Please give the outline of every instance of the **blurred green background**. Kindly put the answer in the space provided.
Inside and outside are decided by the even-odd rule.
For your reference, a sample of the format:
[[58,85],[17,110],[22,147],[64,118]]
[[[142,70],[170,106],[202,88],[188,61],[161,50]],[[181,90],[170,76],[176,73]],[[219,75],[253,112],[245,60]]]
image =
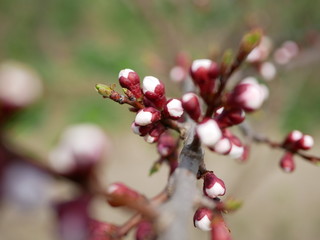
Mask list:
[[[304,51],[320,56],[319,48],[314,47],[320,28],[320,1],[310,0],[301,1],[239,0],[153,0],[97,0],[93,1],[77,0],[0,0],[0,61],[13,60],[22,62],[32,67],[40,74],[45,86],[45,93],[43,99],[19,115],[8,130],[13,139],[38,154],[44,156],[55,141],[64,127],[68,124],[82,122],[93,122],[99,124],[114,138],[119,135],[124,136],[130,131],[130,123],[133,118],[125,106],[120,107],[115,103],[102,99],[94,90],[94,83],[116,83],[119,70],[129,68],[136,70],[140,76],[153,75],[168,83],[169,70],[173,66],[176,54],[181,51],[189,52],[193,59],[207,57],[214,53],[219,57],[225,48],[236,49],[243,34],[251,28],[257,26],[262,27],[267,35],[271,37],[276,47],[286,40],[295,40]],[[312,57],[312,61],[297,58],[297,68],[280,68],[278,78],[269,84],[271,91],[270,101],[265,106],[265,111],[255,114],[252,118],[262,122],[255,125],[265,132],[273,132],[278,139],[288,131],[296,128],[319,136],[320,102],[319,86],[320,62],[319,57]],[[173,84],[167,90],[170,96],[178,95],[178,85]]]

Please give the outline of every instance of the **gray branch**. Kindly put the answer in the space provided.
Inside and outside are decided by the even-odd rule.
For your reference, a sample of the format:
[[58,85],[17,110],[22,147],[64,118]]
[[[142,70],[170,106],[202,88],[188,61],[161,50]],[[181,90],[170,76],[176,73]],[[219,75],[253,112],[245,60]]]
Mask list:
[[183,240],[188,239],[188,228],[192,223],[192,216],[194,203],[201,195],[196,185],[196,175],[200,165],[203,161],[203,151],[198,140],[194,138],[194,125],[192,125],[189,136],[187,139],[179,157],[180,162],[178,168],[171,177],[169,185],[172,186],[172,194],[170,200],[159,208],[160,212],[161,213],[157,223],[159,234],[159,240],[166,240],[179,239]]

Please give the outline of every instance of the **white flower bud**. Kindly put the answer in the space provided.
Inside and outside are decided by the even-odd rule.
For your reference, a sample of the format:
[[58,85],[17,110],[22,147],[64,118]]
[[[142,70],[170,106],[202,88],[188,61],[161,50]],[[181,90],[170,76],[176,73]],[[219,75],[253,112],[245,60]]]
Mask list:
[[196,130],[199,137],[202,143],[207,146],[212,147],[214,146],[221,137],[222,135],[221,131],[218,125],[215,120],[211,119],[208,120],[203,122],[198,125]]
[[161,84],[159,80],[155,77],[151,76],[146,76],[143,80],[143,91],[144,95],[147,91],[154,92],[155,92],[156,87]]
[[152,123],[152,114],[151,112],[142,110],[141,112],[140,110],[136,116],[135,121],[136,124],[141,126],[145,126]]
[[265,80],[269,81],[274,79],[276,75],[277,71],[276,68],[273,63],[269,62],[264,62],[261,66],[259,70],[261,75]]
[[181,101],[177,99],[173,99],[169,100],[166,106],[166,111],[168,112],[169,116],[174,117],[172,118],[177,118],[181,117],[184,111],[182,105]]
[[119,74],[118,78],[122,77],[127,78],[128,78],[130,73],[135,71],[132,70],[130,69],[124,69],[120,71]]
[[212,63],[213,62],[209,59],[196,59],[198,60],[194,60],[192,64],[191,69],[194,73],[195,72],[200,68],[202,67],[206,69],[209,69]]

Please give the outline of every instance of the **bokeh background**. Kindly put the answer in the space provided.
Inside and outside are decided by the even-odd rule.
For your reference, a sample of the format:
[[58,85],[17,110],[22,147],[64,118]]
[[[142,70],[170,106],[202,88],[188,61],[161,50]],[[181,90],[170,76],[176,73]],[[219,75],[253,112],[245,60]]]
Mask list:
[[[65,127],[71,124],[87,122],[96,123],[107,132],[113,146],[101,175],[105,182],[122,181],[152,197],[166,184],[166,167],[150,178],[147,174],[152,163],[157,157],[154,147],[131,133],[130,124],[134,116],[127,111],[127,107],[102,99],[94,90],[95,83],[116,83],[119,70],[129,68],[136,70],[140,76],[153,75],[168,83],[170,69],[174,66],[176,54],[182,51],[186,52],[193,58],[216,57],[217,61],[225,48],[237,49],[241,36],[252,27],[260,26],[273,41],[275,48],[288,39],[297,42],[301,50],[299,56],[286,66],[280,66],[275,80],[268,83],[271,97],[262,110],[251,116],[250,120],[256,129],[278,141],[290,130],[297,129],[313,135],[317,142],[311,153],[320,155],[319,105],[320,101],[319,87],[320,61],[319,33],[320,27],[320,1],[308,0],[303,1],[231,0],[164,0],[160,1],[136,0],[129,1],[123,0],[94,1],[76,0],[0,0],[0,62],[14,60],[25,64],[37,71],[45,85],[42,99],[15,117],[6,129],[6,136],[15,144],[33,155],[45,160]],[[281,151],[273,151],[265,146],[255,146],[248,164],[239,164],[233,160],[206,153],[207,166],[213,170],[227,183],[228,195],[244,200],[244,205],[238,212],[226,217],[235,239],[320,239],[320,213],[318,206],[320,201],[319,168],[297,158],[297,170],[292,174],[284,174],[278,166]],[[49,207],[45,207],[24,211],[6,201],[0,208],[0,238],[5,240],[32,239],[52,240],[57,239],[54,233],[54,217]],[[126,219],[128,213],[111,209],[98,199],[92,207],[92,214],[102,220],[120,223]],[[206,234],[192,229],[192,222],[190,218],[191,239],[209,239]],[[167,90],[169,96],[179,96],[179,84],[171,83]],[[63,193],[69,194],[69,186],[59,186]]]

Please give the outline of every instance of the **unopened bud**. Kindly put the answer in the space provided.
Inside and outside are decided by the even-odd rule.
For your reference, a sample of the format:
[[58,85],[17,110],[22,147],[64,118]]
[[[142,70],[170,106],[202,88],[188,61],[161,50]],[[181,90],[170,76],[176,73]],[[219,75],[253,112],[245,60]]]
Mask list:
[[284,141],[283,145],[287,148],[294,151],[298,150],[300,147],[301,146],[297,143],[303,138],[303,133],[301,131],[297,130],[294,130],[289,133]]
[[147,108],[141,109],[137,114],[135,119],[135,123],[140,126],[145,126],[158,121],[161,119],[161,113],[157,110],[155,108],[149,107]]
[[199,122],[201,117],[201,109],[199,100],[198,96],[194,93],[192,93],[190,92],[183,95],[182,100],[182,105],[185,111],[187,112],[191,119],[192,119],[197,122]]
[[150,143],[154,143],[157,142],[161,135],[166,129],[162,124],[156,124],[149,132],[144,138],[146,142]]
[[122,183],[113,183],[108,187],[107,192],[107,200],[110,205],[114,207],[125,206],[130,205],[131,203],[141,199],[143,199],[142,195],[128,187]]
[[213,216],[213,218],[211,226],[212,230],[211,231],[211,240],[231,240],[231,235],[230,231],[226,225],[224,220],[221,214],[216,214],[218,215]]
[[143,80],[143,91],[144,95],[147,100],[147,105],[153,106],[158,109],[162,109],[164,106],[166,102],[165,93],[165,89],[164,85],[160,80],[155,77],[151,76],[146,76]]
[[150,125],[142,126],[137,125],[134,121],[131,126],[131,128],[133,132],[134,133],[140,136],[144,136],[148,134],[148,133],[152,128],[154,126]]
[[138,74],[134,71],[130,69],[124,69],[120,71],[119,76],[119,82],[122,87],[130,90],[134,96],[138,99],[142,98],[142,92],[140,86],[140,78]]
[[228,103],[232,106],[239,107],[237,108],[242,108],[246,111],[253,111],[259,109],[262,105],[267,96],[267,94],[266,89],[265,89],[259,84],[255,78],[251,77],[247,77],[235,87],[233,91],[230,95],[228,101]]
[[176,150],[177,146],[177,140],[170,134],[166,132],[167,133],[163,133],[160,137],[157,146],[158,153],[163,157],[166,157],[170,155]]
[[224,137],[220,139],[214,146],[213,150],[218,153],[223,155],[227,154],[231,151],[232,145],[231,140],[230,142],[229,138]]
[[221,108],[216,111],[215,116],[216,116],[215,119],[221,128],[224,128],[239,124],[245,120],[245,111],[240,108],[234,108],[226,110],[225,110],[222,108]]
[[263,63],[262,63],[259,69],[259,71],[261,75],[265,80],[270,81],[274,79],[276,75],[277,71],[276,68],[273,63],[269,62],[265,62]]
[[156,235],[152,225],[151,222],[147,221],[141,221],[137,227],[137,230],[135,235],[135,239],[138,240],[154,240],[156,239]]
[[33,70],[26,66],[20,63],[14,62],[5,62],[0,65],[0,105],[7,106],[13,108],[20,108],[25,107],[35,102],[42,94],[43,88],[41,80],[37,73]]
[[90,219],[89,226],[90,233],[89,235],[89,239],[87,240],[112,240],[113,238],[117,233],[118,229],[118,227],[112,224],[98,221],[96,220]]
[[303,137],[298,141],[297,145],[300,149],[307,150],[311,149],[312,148],[314,144],[314,140],[312,136],[308,135],[303,135]]
[[211,198],[216,198],[216,197],[225,195],[226,190],[224,182],[213,173],[211,172],[209,172],[205,174],[204,179],[203,191],[205,195]]
[[262,31],[259,29],[255,29],[245,35],[242,39],[240,46],[240,50],[241,56],[237,56],[240,57],[242,59],[248,55],[254,48],[258,46],[262,38]]
[[215,80],[219,75],[220,72],[218,64],[214,62],[209,59],[200,59],[193,61],[190,71],[194,82],[200,89],[201,95],[205,95],[210,94],[212,93],[215,87]]
[[200,229],[201,230],[206,231],[210,231],[211,229],[211,222],[213,218],[211,209],[205,208],[199,208],[195,213],[193,218],[193,222],[195,227]]
[[216,121],[212,119],[206,119],[197,125],[196,132],[200,139],[203,144],[209,147],[214,147],[214,146],[218,141],[221,138],[222,134],[220,129]]
[[295,163],[293,158],[293,154],[290,152],[285,152],[284,156],[281,158],[280,162],[280,166],[284,171],[289,173],[294,171],[295,169]]
[[114,90],[113,91],[113,86],[109,86],[104,84],[96,84],[95,87],[98,93],[104,97],[110,97]]
[[165,106],[164,111],[170,118],[175,119],[175,120],[180,118],[182,116],[184,111],[182,105],[181,101],[177,99],[169,99]]

